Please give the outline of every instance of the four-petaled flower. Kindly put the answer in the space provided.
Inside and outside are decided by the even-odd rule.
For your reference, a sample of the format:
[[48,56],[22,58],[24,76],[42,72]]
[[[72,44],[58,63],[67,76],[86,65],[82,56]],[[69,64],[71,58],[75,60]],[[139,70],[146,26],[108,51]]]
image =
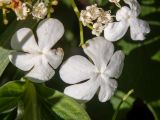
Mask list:
[[38,41],[36,42],[33,32],[28,28],[23,28],[18,30],[13,36],[11,40],[11,47],[16,50],[18,51],[13,53],[8,56],[10,60],[15,66],[24,71],[29,71],[26,75],[26,77],[31,78],[32,81],[37,82],[42,82],[46,81],[50,79],[54,76],[55,72],[54,69],[55,69],[59,66],[62,61],[64,54],[63,49],[59,48],[55,49],[52,49],[52,48],[62,36],[64,33],[64,29],[63,25],[59,20],[49,18],[51,19],[46,19],[40,22],[36,30]]
[[118,22],[109,23],[104,30],[104,36],[107,40],[112,41],[116,41],[123,37],[127,31],[129,26],[130,26],[130,30],[131,38],[134,40],[144,40],[145,38],[145,34],[149,33],[150,32],[150,28],[148,23],[144,21],[137,18],[140,13],[140,6],[137,0],[124,0],[124,2],[130,6],[130,8],[126,6],[122,7],[121,9],[117,11],[116,15],[116,19]]
[[75,84],[65,88],[64,93],[69,96],[70,96],[78,100],[87,101],[89,101],[94,95],[97,91],[99,93],[98,97],[101,102],[104,102],[110,99],[117,87],[117,83],[115,79],[117,79],[120,75],[122,71],[124,62],[124,56],[123,52],[119,50],[114,53],[114,47],[112,43],[106,40],[102,37],[96,37],[92,39],[87,41],[85,45],[84,44],[83,49],[86,55],[88,55],[93,62],[93,63],[84,57],[79,55],[76,55],[69,58],[62,66],[60,70],[60,76],[64,82],[71,84]]

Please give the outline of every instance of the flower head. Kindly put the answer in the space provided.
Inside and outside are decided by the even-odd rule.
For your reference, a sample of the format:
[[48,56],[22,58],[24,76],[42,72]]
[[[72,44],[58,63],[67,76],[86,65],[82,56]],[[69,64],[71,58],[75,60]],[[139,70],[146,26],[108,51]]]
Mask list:
[[36,42],[35,38],[32,31],[28,28],[23,28],[18,30],[13,36],[11,40],[11,47],[16,50],[18,51],[13,53],[8,56],[10,60],[15,66],[24,71],[29,71],[26,75],[26,77],[31,78],[32,81],[37,82],[42,82],[46,81],[50,79],[54,76],[55,71],[53,70],[55,69],[59,66],[62,61],[64,54],[62,49],[60,48],[56,49],[52,49],[52,48],[62,36],[64,32],[64,28],[62,24],[59,20],[49,18],[51,19],[46,19],[40,22],[37,28],[36,34],[37,32],[38,41]]
[[93,4],[95,5],[88,6],[87,5],[86,10],[82,10],[80,14],[80,21],[82,21],[83,25],[86,26],[88,24],[93,23],[94,19],[95,20],[100,16],[101,12],[101,8],[99,8],[98,9],[97,4]]
[[25,20],[28,15],[30,11],[30,9],[25,5],[27,4],[23,3],[19,2],[17,6],[14,7],[14,10],[17,16],[17,20]]
[[111,15],[111,11],[110,10],[108,11],[102,11],[100,15],[97,20],[98,23],[102,23],[102,24],[106,25],[111,22],[113,21],[113,16]]
[[[79,55],[76,55],[69,58],[62,66],[60,70],[60,75],[63,81],[70,84],[75,84],[65,88],[64,93],[67,95],[79,100],[90,101],[88,100],[92,99],[96,92],[98,92],[99,101],[104,102],[110,99],[117,87],[117,83],[115,79],[117,79],[120,75],[122,71],[123,67],[124,55],[122,51],[116,51],[114,54],[114,47],[112,43],[108,41],[101,37],[95,37],[94,39],[88,40],[83,48],[84,52],[90,57],[93,62],[93,63],[84,57]],[[84,83],[79,83],[82,82]]]
[[150,28],[148,23],[144,21],[137,18],[140,13],[140,6],[137,0],[124,0],[126,4],[127,4],[131,7],[130,8],[126,6],[122,7],[121,9],[117,11],[116,15],[116,19],[118,22],[109,23],[104,30],[104,36],[107,40],[111,41],[115,41],[118,40],[124,36],[128,29],[128,27],[130,27],[130,31],[131,37],[133,40],[144,40],[145,38],[145,34],[146,34],[150,32]]
[[102,23],[94,23],[93,26],[92,34],[97,36],[101,36],[100,35],[104,29],[104,27]]
[[86,26],[90,24],[93,26],[92,34],[97,36],[101,36],[100,35],[103,31],[106,25],[114,20],[112,19],[113,15],[112,17],[111,12],[109,9],[109,11],[105,11],[101,8],[99,8],[98,9],[97,4],[93,4],[95,5],[88,6],[87,5],[86,10],[82,10],[80,14],[80,21],[84,24],[82,25]]
[[33,17],[39,19],[43,19],[47,14],[48,10],[45,4],[46,3],[41,2],[40,3],[36,3],[33,7],[32,13]]

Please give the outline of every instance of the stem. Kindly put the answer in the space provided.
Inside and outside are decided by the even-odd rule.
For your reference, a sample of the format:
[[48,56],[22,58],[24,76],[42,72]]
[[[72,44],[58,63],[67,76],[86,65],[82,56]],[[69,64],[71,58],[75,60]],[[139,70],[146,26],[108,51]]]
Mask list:
[[135,91],[133,89],[131,90],[123,97],[116,110],[112,118],[112,120],[116,120],[117,117],[119,112],[120,108],[124,101],[126,101],[129,96]]
[[158,120],[158,117],[155,111],[151,105],[149,104],[147,104],[148,109],[150,110],[153,115],[155,120]]
[[93,30],[93,25],[92,27],[89,23],[87,26],[87,27],[92,30]]
[[2,8],[3,18],[3,22],[5,25],[9,23],[8,22],[6,14],[6,9],[4,8]]
[[84,43],[84,39],[83,28],[82,23],[83,22],[79,21],[80,13],[77,6],[76,5],[74,0],[71,0],[72,6],[75,13],[77,17],[79,22],[80,36],[80,45],[81,47]]

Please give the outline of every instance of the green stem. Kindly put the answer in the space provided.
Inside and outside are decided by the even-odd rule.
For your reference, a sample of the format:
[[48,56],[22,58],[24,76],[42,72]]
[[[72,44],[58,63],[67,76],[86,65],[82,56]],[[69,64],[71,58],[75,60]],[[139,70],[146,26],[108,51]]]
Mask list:
[[119,112],[120,108],[124,101],[126,101],[129,96],[135,91],[133,89],[131,90],[123,97],[116,110],[112,118],[112,120],[116,120],[117,117]]
[[153,115],[155,120],[158,120],[158,117],[155,111],[151,105],[149,104],[147,104],[148,109],[151,111]]
[[92,30],[93,30],[93,25],[92,27],[89,23],[87,26],[87,27]]
[[84,43],[84,37],[83,30],[83,26],[81,21],[79,21],[80,13],[77,6],[76,5],[74,0],[71,0],[72,6],[75,13],[77,17],[79,22],[80,36],[80,45],[81,47]]
[[5,25],[9,23],[8,22],[6,14],[6,9],[4,8],[2,8],[3,18],[3,22]]

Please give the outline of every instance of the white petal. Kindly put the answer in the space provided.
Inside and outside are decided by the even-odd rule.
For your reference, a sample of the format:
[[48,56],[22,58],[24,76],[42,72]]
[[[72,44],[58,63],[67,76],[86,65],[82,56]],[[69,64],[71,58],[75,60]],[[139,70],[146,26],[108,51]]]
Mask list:
[[32,80],[31,81],[39,83],[44,82],[50,79],[54,76],[55,72],[52,67],[48,64],[48,62],[45,57],[41,56],[40,55],[37,59],[37,61],[33,68],[26,76],[28,78],[30,79],[28,80]]
[[28,28],[21,28],[23,29],[19,29],[12,37],[11,42],[11,47],[16,50],[20,50],[26,52],[33,53],[39,50],[38,46],[35,40],[35,38],[32,31]]
[[131,9],[125,6],[123,7],[117,11],[116,15],[116,19],[117,21],[121,21],[128,20],[128,19],[132,14],[131,13]]
[[104,36],[107,40],[112,41],[116,41],[120,39],[124,36],[127,31],[128,27],[129,26],[127,21],[119,21],[121,22],[117,22],[109,23],[104,30]]
[[24,71],[28,71],[33,67],[36,60],[38,60],[35,58],[37,57],[31,54],[19,52],[15,52],[9,55],[9,59],[12,63],[13,64],[18,68]]
[[74,98],[75,99],[84,101],[88,101],[93,98],[93,97],[97,91],[99,87],[99,83],[98,79],[94,80],[96,79],[92,79],[90,80],[89,80],[86,82],[78,84],[72,85],[68,87],[65,88],[64,93],[69,96]]
[[124,0],[125,3],[129,5],[132,10],[132,13],[136,16],[138,16],[140,14],[141,10],[140,4],[139,4],[137,0]]
[[149,33],[150,32],[150,28],[148,23],[145,21],[135,18],[136,19],[131,19],[130,22],[130,30],[131,38],[134,40],[144,40],[145,38],[145,34]]
[[46,19],[40,22],[37,28],[37,34],[38,40],[38,44],[41,49],[48,49],[52,48],[52,46],[56,44],[59,39],[61,38],[64,33],[64,29],[63,25],[59,20],[50,18],[48,19]]
[[101,102],[105,102],[111,98],[114,93],[116,89],[118,84],[117,83],[114,79],[108,79],[104,80],[105,79],[101,80],[100,89],[98,97],[99,97],[99,101]]
[[60,65],[63,59],[64,54],[63,49],[59,48],[57,49],[51,50],[46,52],[45,55],[47,59],[49,64],[55,69]]
[[59,72],[60,76],[64,82],[71,84],[77,83],[81,81],[86,80],[90,78],[91,78],[92,74],[93,74],[94,68],[93,64],[91,64],[91,62],[84,57],[79,55],[74,55],[76,56],[71,57],[62,65],[60,70]]
[[106,75],[112,78],[118,78],[121,74],[123,69],[124,61],[125,56],[123,52],[119,50],[120,51],[116,51],[112,57],[109,64],[108,65],[105,72]]
[[97,67],[99,68],[106,67],[107,64],[109,60],[113,54],[114,48],[113,44],[105,39],[106,38],[100,37],[95,37],[95,38],[88,40],[83,48],[85,53],[91,58],[96,66]]

